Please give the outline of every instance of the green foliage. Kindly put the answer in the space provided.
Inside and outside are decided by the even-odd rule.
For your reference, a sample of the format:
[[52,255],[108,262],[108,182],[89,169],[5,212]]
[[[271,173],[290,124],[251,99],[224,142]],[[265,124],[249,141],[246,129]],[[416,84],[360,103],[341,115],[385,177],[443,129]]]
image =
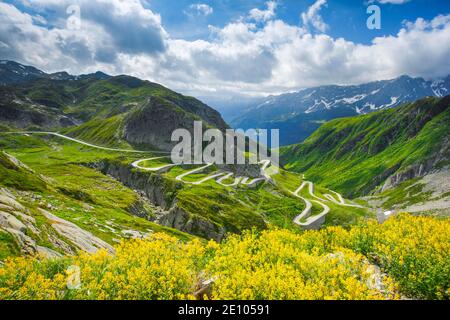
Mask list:
[[129,144],[122,140],[122,134],[124,122],[124,115],[118,115],[105,119],[94,119],[78,126],[63,130],[62,132],[67,135],[76,137],[81,140],[100,145],[105,146],[123,148],[130,148]]
[[[117,181],[85,165],[106,159],[122,159],[126,156],[129,162],[134,160],[133,155],[127,155],[90,148],[55,137],[50,136],[48,140],[31,136],[9,136],[0,136],[0,145],[12,155],[19,159],[34,171],[18,167],[7,168],[4,163],[11,167],[10,161],[0,152],[0,186],[21,190],[31,191],[40,198],[40,203],[45,206],[50,205],[53,209],[52,213],[77,225],[83,229],[90,232],[101,239],[113,244],[115,239],[123,237],[122,230],[135,230],[145,234],[152,231],[157,232],[166,232],[184,240],[192,238],[191,236],[177,230],[167,228],[133,215],[131,211],[138,200],[137,195],[133,190],[127,188]],[[45,239],[49,229],[47,219],[36,211],[34,217],[42,230],[41,234],[42,242],[37,238],[39,244],[54,248]],[[45,182],[36,172],[45,176],[49,182]],[[34,211],[35,204],[30,202],[30,210]]]
[[7,187],[11,187],[19,190],[38,191],[43,191],[47,189],[46,184],[44,180],[33,172],[27,168],[17,164],[12,161],[4,152],[0,152],[0,185]]
[[[50,205],[54,214],[75,224],[110,243],[121,236],[121,230],[135,230],[146,234],[149,230],[164,231],[184,239],[190,237],[183,233],[157,225],[144,219],[154,217],[151,207],[147,211],[139,209],[139,217],[133,215],[138,198],[135,192],[117,181],[95,169],[98,163],[109,166],[115,170],[129,170],[133,177],[154,187],[160,188],[168,208],[175,204],[189,215],[191,219],[200,218],[233,233],[238,233],[255,227],[261,229],[276,226],[301,231],[292,221],[304,208],[304,203],[292,195],[303,180],[299,175],[282,170],[275,176],[273,182],[265,183],[253,188],[242,186],[231,188],[221,186],[212,180],[200,185],[183,184],[175,179],[178,175],[194,168],[196,166],[173,167],[166,173],[158,174],[130,168],[130,164],[143,155],[106,151],[85,146],[53,136],[43,136],[6,135],[0,137],[0,145],[35,171],[47,177],[51,184],[51,188],[38,193],[44,205]],[[348,225],[367,217],[367,211],[353,208],[345,208],[329,204],[333,211],[327,220],[328,225],[339,224]],[[169,163],[169,158],[142,162],[143,166],[153,167]],[[205,177],[207,172],[185,177],[186,182],[192,182]],[[194,235],[206,237],[205,230],[192,230]],[[38,215],[35,218],[45,226],[45,218]],[[316,206],[313,213],[319,213],[322,207]],[[326,189],[318,188],[319,195],[325,193]],[[219,168],[211,167],[209,174]]]
[[6,259],[7,258],[17,256],[20,254],[20,249],[16,243],[12,235],[1,230],[0,231],[0,261],[2,261]]
[[363,116],[333,120],[324,125],[302,144],[281,148],[281,154],[282,162],[286,164],[286,168],[300,172],[306,173],[309,179],[335,190],[341,191],[345,196],[354,197],[367,194],[384,182],[389,176],[404,169],[413,164],[423,163],[440,151],[448,155],[444,158],[449,158],[448,149],[440,150],[446,144],[445,140],[448,136],[450,119],[449,97],[441,99],[429,98],[395,109],[386,110]]

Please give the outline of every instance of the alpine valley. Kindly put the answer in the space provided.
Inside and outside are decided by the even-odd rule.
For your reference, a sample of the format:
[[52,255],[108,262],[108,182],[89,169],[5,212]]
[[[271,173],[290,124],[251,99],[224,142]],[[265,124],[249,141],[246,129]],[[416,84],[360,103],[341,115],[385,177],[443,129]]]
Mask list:
[[[450,175],[449,166],[450,78],[432,81],[407,77],[355,86],[325,86],[261,99],[228,125],[219,112],[197,99],[180,94],[156,83],[125,75],[111,76],[101,72],[76,76],[63,72],[49,74],[30,66],[4,60],[0,64],[0,299],[329,299],[395,299],[402,298],[449,299]],[[281,129],[280,163],[263,160],[258,165],[174,164],[168,156],[174,145],[170,134],[179,127],[194,132],[194,121],[202,121],[204,129],[216,128],[223,132],[231,127]],[[73,291],[65,279],[80,267],[82,285]]]

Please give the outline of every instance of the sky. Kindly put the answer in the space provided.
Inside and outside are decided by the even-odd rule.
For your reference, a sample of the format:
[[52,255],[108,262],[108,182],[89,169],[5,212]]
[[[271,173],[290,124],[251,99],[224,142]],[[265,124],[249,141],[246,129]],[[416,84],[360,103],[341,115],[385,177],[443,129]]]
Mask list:
[[[156,82],[188,95],[221,98],[277,94],[327,84],[355,84],[394,78],[405,74],[430,79],[439,78],[450,74],[450,0],[248,0],[242,1],[220,0],[8,0],[0,2],[0,59],[14,60],[49,72],[66,71],[72,74],[90,73],[100,70],[112,75],[126,74]],[[376,5],[380,11],[381,29],[368,29],[367,21],[371,14],[367,12],[368,7]]]

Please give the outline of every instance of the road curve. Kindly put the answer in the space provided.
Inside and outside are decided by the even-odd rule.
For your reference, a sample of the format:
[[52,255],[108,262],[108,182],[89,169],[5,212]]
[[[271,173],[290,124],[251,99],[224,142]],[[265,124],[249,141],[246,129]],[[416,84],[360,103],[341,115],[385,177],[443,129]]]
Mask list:
[[[303,181],[300,187],[294,192],[292,194],[300,199],[305,202],[306,206],[304,210],[299,215],[294,218],[294,223],[306,229],[317,228],[321,226],[325,221],[326,217],[330,211],[330,208],[324,203],[321,201],[326,201],[314,195],[314,186],[312,182],[307,181]],[[303,197],[298,194],[308,185],[308,190],[310,195],[319,200],[313,200],[311,201]],[[323,207],[323,211],[319,214],[311,216],[312,212],[312,202],[316,203]],[[303,223],[302,221],[306,219]]]
[[329,194],[324,194],[325,197],[329,200],[339,205],[348,207],[363,208],[363,206],[355,204],[350,204],[345,202],[345,200],[342,196],[342,195],[337,192],[330,190],[333,193],[337,196],[338,200],[336,200],[336,198]]
[[31,131],[24,131],[20,132],[1,132],[0,134],[27,134],[48,135],[52,135],[58,137],[90,147],[103,150],[110,151],[130,153],[153,153],[166,154],[170,154],[169,152],[157,151],[141,151],[137,150],[125,149],[110,148],[96,145],[77,139],[68,136],[55,132],[51,132]]
[[227,187],[233,187],[239,185],[239,184],[243,178],[241,177],[236,177],[233,183],[229,184],[224,183],[222,182],[234,176],[234,173],[230,172],[225,172],[225,175],[217,180],[216,182],[220,185]]
[[168,158],[163,156],[164,157],[156,157],[145,159],[141,159],[136,161],[131,164],[132,166],[141,170],[153,172],[160,172],[164,170],[169,169],[177,165],[173,164],[169,164],[154,168],[144,167],[140,165],[142,163],[146,161],[159,160],[159,159]]

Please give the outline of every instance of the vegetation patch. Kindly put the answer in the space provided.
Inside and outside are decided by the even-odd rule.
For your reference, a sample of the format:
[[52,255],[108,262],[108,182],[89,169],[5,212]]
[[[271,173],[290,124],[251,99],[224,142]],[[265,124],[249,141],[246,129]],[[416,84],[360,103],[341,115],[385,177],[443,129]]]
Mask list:
[[[156,234],[145,240],[126,240],[116,247],[116,255],[112,256],[103,251],[92,255],[82,253],[76,256],[49,260],[34,258],[9,258],[0,269],[0,299],[186,299],[204,298],[196,293],[201,287],[201,281],[212,280],[211,290],[206,292],[209,299],[363,299],[399,299],[402,295],[410,298],[449,299],[449,267],[450,223],[446,220],[440,220],[429,217],[416,217],[404,214],[388,220],[383,226],[371,221],[349,229],[334,227],[297,234],[287,230],[250,231],[240,235],[230,236],[222,245],[212,241],[207,243],[198,240],[179,242],[176,238],[162,234]],[[81,276],[81,287],[75,291],[67,289],[68,267],[71,265],[79,266]]]

